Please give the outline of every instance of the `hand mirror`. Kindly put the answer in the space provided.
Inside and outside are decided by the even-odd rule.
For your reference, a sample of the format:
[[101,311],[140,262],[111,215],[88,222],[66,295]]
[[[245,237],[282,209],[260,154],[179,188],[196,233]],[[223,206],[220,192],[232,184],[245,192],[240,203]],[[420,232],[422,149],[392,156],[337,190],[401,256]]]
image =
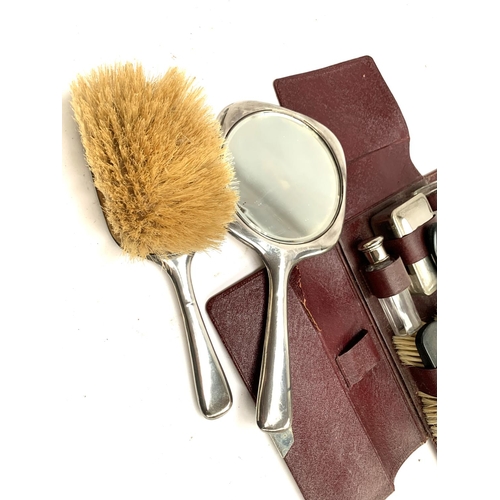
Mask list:
[[257,251],[264,261],[269,276],[269,294],[266,326],[257,399],[256,417],[258,426],[264,431],[277,433],[285,431],[291,427],[291,394],[287,318],[287,285],[290,272],[296,264],[305,258],[322,253],[332,248],[337,242],[342,228],[345,211],[346,168],[344,154],[339,142],[332,132],[311,118],[278,106],[259,102],[245,101],[230,105],[220,113],[219,118],[227,146],[232,156],[240,193],[236,219],[229,228],[231,234]]

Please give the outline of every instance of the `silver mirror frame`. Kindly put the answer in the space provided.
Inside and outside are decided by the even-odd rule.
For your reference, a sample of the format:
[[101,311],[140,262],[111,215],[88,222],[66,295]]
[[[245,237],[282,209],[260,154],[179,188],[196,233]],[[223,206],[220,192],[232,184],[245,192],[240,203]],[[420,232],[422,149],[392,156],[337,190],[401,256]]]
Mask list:
[[230,105],[224,108],[219,115],[222,134],[226,138],[236,124],[251,114],[270,112],[288,115],[305,124],[311,129],[324,141],[331,153],[338,170],[340,198],[337,211],[330,224],[323,233],[311,240],[297,244],[281,242],[258,232],[246,224],[237,210],[235,222],[230,224],[229,230],[232,235],[255,250],[260,254],[267,269],[269,278],[269,295],[266,332],[264,343],[257,401],[256,417],[258,426],[264,431],[274,433],[286,431],[291,428],[292,417],[287,318],[287,289],[288,277],[292,269],[303,259],[326,252],[336,244],[340,236],[345,216],[346,184],[346,163],[343,150],[336,136],[322,124],[304,115],[276,105],[255,101],[242,101]]

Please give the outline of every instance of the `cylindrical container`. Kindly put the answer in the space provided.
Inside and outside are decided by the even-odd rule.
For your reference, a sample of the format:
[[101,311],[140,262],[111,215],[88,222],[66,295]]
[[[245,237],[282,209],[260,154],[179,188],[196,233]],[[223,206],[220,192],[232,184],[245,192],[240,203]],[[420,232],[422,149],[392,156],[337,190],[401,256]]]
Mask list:
[[399,202],[386,208],[372,217],[371,223],[374,234],[386,237],[386,247],[401,257],[406,267],[407,272],[410,278],[410,291],[415,294],[431,295],[437,291],[437,270],[428,250],[424,235],[427,226],[433,222],[437,217],[425,195],[421,192],[403,203]]
[[418,330],[422,323],[409,290],[410,279],[400,258],[394,260],[386,251],[383,245],[383,237],[379,236],[364,241],[359,244],[358,248],[366,257],[369,263],[365,270],[365,276],[372,292],[378,299],[395,335],[401,336],[413,334]]

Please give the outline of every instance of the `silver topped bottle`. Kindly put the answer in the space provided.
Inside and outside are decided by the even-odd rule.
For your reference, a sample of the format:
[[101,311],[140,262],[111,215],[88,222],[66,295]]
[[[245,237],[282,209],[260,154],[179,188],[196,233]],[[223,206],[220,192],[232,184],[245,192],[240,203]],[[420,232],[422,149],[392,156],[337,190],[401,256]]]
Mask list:
[[[385,296],[378,296],[383,294],[379,293],[375,293],[388,320],[396,336],[413,335],[421,326],[422,322],[416,308],[408,287],[391,295]],[[358,248],[365,256],[369,263],[365,270],[368,274],[388,268],[397,264],[397,263],[386,251],[383,245],[383,237],[379,236],[364,241],[359,244]],[[380,280],[388,279],[389,273],[378,273],[377,279]],[[392,288],[389,282],[387,289]],[[404,266],[401,265],[402,269],[404,273]]]

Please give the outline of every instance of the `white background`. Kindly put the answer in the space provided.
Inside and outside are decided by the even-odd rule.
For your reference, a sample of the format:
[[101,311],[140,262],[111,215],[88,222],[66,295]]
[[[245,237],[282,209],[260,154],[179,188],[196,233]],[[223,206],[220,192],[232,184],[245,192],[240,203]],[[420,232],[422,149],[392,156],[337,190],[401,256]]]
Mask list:
[[[205,421],[196,407],[181,320],[171,284],[158,267],[148,262],[130,262],[109,237],[87,169],[69,103],[69,84],[77,74],[114,61],[139,61],[154,75],[175,64],[197,78],[216,114],[231,101],[246,100],[277,102],[272,85],[273,79],[312,70],[364,55],[372,55],[401,108],[410,130],[412,159],[422,174],[439,168],[440,179],[440,284],[440,362],[440,482],[435,455],[429,445],[418,449],[400,469],[392,499],[441,498],[493,498],[499,493],[491,491],[499,465],[496,456],[485,459],[499,442],[492,428],[496,421],[494,392],[479,389],[495,364],[498,324],[488,320],[488,311],[495,311],[498,292],[494,251],[479,260],[472,236],[485,247],[498,229],[498,207],[484,202],[496,196],[498,173],[498,57],[493,2],[384,1],[356,2],[189,1],[175,2],[77,2],[25,4],[3,10],[1,44],[3,66],[0,100],[2,167],[2,287],[0,335],[0,498],[7,500],[47,498],[56,499],[301,499],[300,491],[268,438],[255,428],[253,403],[216,334],[211,336],[235,396],[232,410],[218,421]],[[261,265],[255,254],[228,237],[220,251],[195,256],[192,280],[210,332],[214,330],[203,309],[208,298]],[[495,287],[487,294],[475,293],[468,281],[482,263]],[[472,360],[480,355],[482,362],[470,375]],[[478,225],[471,219],[485,218],[490,226]]]

